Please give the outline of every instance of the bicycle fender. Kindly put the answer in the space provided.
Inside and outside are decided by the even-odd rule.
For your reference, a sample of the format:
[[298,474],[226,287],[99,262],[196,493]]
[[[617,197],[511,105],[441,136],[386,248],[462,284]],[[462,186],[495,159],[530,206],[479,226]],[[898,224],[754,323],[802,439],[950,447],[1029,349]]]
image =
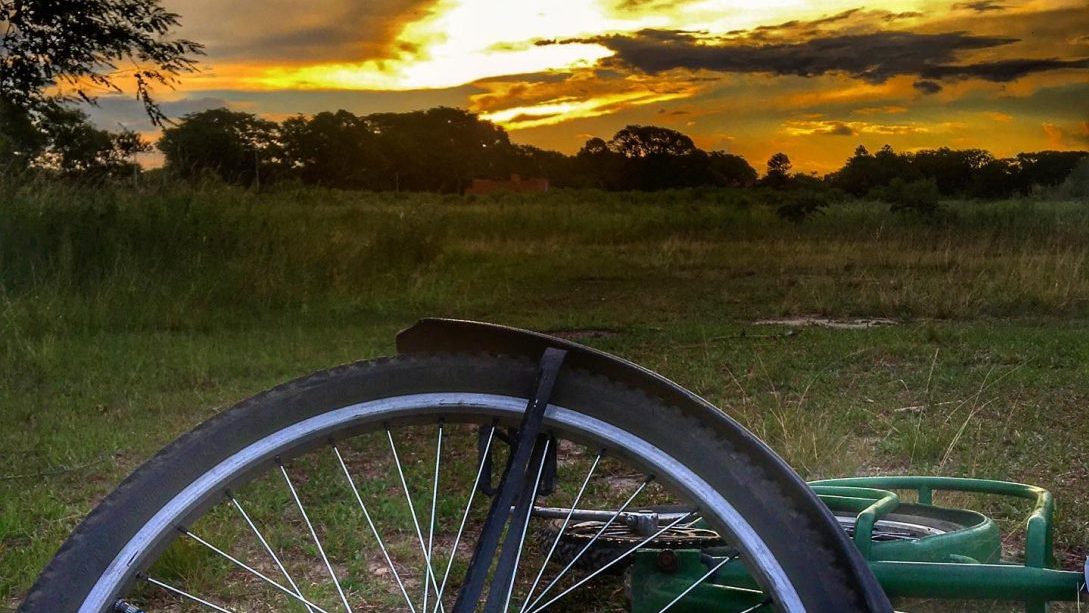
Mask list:
[[426,317],[396,336],[397,353],[468,352],[486,352],[539,359],[547,348],[566,349],[565,367],[581,369],[601,375],[662,399],[692,416],[728,433],[735,447],[748,453],[768,475],[780,485],[784,494],[809,516],[822,518],[816,523],[827,542],[837,543],[840,567],[851,573],[866,596],[868,610],[875,613],[892,612],[891,605],[865,561],[828,509],[794,470],[761,440],[708,401],[661,375],[620,357],[567,340],[536,332],[495,324],[465,320]]

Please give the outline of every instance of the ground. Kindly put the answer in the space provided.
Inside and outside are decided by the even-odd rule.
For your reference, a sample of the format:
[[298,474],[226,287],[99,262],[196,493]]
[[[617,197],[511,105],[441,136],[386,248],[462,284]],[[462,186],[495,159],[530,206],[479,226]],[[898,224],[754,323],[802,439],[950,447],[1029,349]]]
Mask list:
[[[122,478],[167,442],[230,404],[276,383],[333,365],[392,353],[395,332],[427,314],[481,319],[555,333],[623,356],[669,376],[707,398],[762,437],[808,479],[889,472],[997,478],[1036,484],[1054,491],[1058,504],[1056,553],[1062,565],[1077,569],[1089,551],[1089,418],[1089,207],[1084,203],[1026,201],[994,204],[948,203],[947,218],[922,220],[893,216],[879,203],[850,204],[799,226],[778,221],[760,205],[740,205],[734,195],[683,193],[627,199],[593,192],[474,200],[316,193],[228,194],[239,234],[227,236],[215,221],[172,247],[156,245],[155,224],[127,205],[96,218],[96,237],[68,239],[69,260],[22,245],[35,273],[4,251],[10,269],[2,298],[0,402],[0,606],[14,606],[70,530]],[[76,222],[42,221],[26,212],[38,202],[28,196],[4,205],[6,232],[78,233]],[[188,202],[179,227],[201,226],[199,217],[224,197],[199,191],[145,196],[168,212]],[[1009,555],[1016,558],[1025,508],[1000,501],[968,501],[1004,520]],[[109,235],[126,244],[90,271],[80,257],[82,242]]]

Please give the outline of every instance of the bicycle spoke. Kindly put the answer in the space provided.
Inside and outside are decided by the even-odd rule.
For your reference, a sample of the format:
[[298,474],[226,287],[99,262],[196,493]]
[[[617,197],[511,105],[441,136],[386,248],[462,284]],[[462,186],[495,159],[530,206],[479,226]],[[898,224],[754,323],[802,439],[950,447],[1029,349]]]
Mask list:
[[148,582],[161,588],[212,609],[225,613],[234,613],[230,610],[219,606],[193,595],[148,576],[144,576],[143,579]]
[[[429,584],[433,586],[436,596],[439,594],[438,587],[433,574],[429,554],[424,544],[422,534],[411,496],[391,431],[387,428],[386,432],[402,486],[409,508],[422,553],[423,553],[425,562],[425,590]],[[445,610],[440,600],[437,604],[441,610]]]
[[460,525],[452,547],[450,556],[444,572],[443,579],[437,597],[437,603],[433,611],[438,611],[439,605],[442,601],[442,597],[457,551],[458,546],[462,537],[477,489],[477,486],[481,478],[485,464],[485,460],[488,456],[493,441],[496,428],[492,424],[485,446],[475,478],[471,485],[470,492],[464,511]]
[[751,613],[765,607],[770,605],[772,603],[772,599],[769,597],[763,601],[753,606],[743,610],[738,613]]
[[390,570],[400,589],[411,612],[416,613],[416,610],[398,573],[379,533],[364,503],[352,477],[335,443],[332,447],[336,457],[344,473],[362,511],[372,533],[376,540]]
[[[441,420],[438,425],[438,430],[435,459],[429,530],[426,556],[430,570],[432,554],[433,554],[433,542],[436,514],[436,505],[438,492],[439,474],[443,435],[443,424]],[[427,583],[425,583],[423,597],[423,603],[422,610],[426,612],[427,610],[429,588]]]
[[662,528],[653,534],[582,579],[553,598],[540,607],[534,608],[534,612],[543,610],[579,587],[592,579],[640,548],[683,521],[691,517],[696,513],[694,512],[681,517]]
[[652,479],[648,477],[641,484],[628,498],[593,537],[568,563],[546,587],[542,591],[540,595],[527,607],[532,610],[536,605],[554,586],[558,585],[563,576],[570,570],[581,557],[628,507],[641,492],[648,486]]
[[672,607],[705,581],[724,565],[729,562],[738,559],[740,556],[731,556],[724,559],[714,566],[706,573],[694,582],[660,610],[659,613],[664,613]]
[[297,506],[310,532],[314,542],[338,593],[343,604],[348,613],[352,613],[352,609],[342,588],[317,534],[309,518],[284,466],[281,463],[279,466],[284,479]]
[[533,593],[536,589],[557,547],[564,532],[568,527],[570,520],[582,497],[593,474],[602,458],[603,452],[599,452],[591,466],[574,500],[560,529],[557,533],[541,567],[534,580],[526,596],[519,613],[524,613],[531,600]]
[[185,536],[194,540],[220,556],[272,586],[292,598],[301,602],[309,607],[313,607],[323,613],[328,613],[316,605],[299,595],[269,578],[260,572],[220,549],[193,533],[179,526],[178,530]]
[[702,518],[698,517],[692,521],[687,523],[680,527],[685,529],[693,527],[701,521],[702,521]]
[[[241,515],[256,537],[273,560],[294,591],[300,598],[304,598],[299,588],[287,570],[261,533],[241,505],[233,495],[228,492],[227,497]],[[307,609],[310,613],[314,613],[314,609],[307,605]]]

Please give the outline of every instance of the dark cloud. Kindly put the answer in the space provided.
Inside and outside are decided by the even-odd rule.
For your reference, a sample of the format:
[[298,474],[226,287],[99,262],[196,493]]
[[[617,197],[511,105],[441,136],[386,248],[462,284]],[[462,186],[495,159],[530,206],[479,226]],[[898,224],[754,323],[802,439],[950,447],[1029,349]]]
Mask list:
[[615,7],[621,12],[638,12],[642,13],[674,9],[677,6],[675,0],[623,0]]
[[[740,38],[711,38],[701,34],[681,31],[645,30],[632,35],[616,35],[589,39],[608,47],[617,54],[608,60],[612,66],[625,66],[651,75],[678,69],[738,73],[765,73],[808,77],[840,72],[875,84],[900,75],[916,75],[925,80],[973,78],[999,82],[1011,81],[1038,72],[1089,67],[1089,59],[1014,59],[968,64],[954,63],[961,52],[991,49],[1015,43],[1018,39],[1008,37],[972,35],[964,32],[924,33],[901,31],[881,31],[861,34],[821,35],[795,43],[760,43],[751,36]],[[933,87],[923,84],[922,91]]]
[[388,58],[399,53],[397,36],[405,24],[418,18],[433,7],[434,0],[322,0],[318,2],[286,0],[164,0],[164,6],[182,16],[183,35],[206,44],[210,62],[287,60],[292,62],[309,61],[357,61],[361,58]]
[[862,9],[857,8],[840,12],[829,16],[807,21],[795,20],[770,25],[760,26],[748,31],[733,31],[737,33],[745,32],[752,35],[762,32],[792,30],[796,30],[801,27],[812,30],[822,26],[849,20],[854,16],[861,13]]
[[1005,4],[994,0],[975,0],[977,1],[955,3],[952,8],[956,9],[971,10],[977,12],[1004,11],[1007,7]]
[[[168,117],[176,120],[186,114],[219,107],[279,117],[289,116],[297,113],[312,114],[335,109],[345,109],[360,115],[382,112],[420,110],[436,106],[464,107],[468,98],[482,91],[480,87],[471,85],[438,90],[416,90],[392,92],[375,92],[344,90],[260,91],[228,90],[213,90],[204,92],[200,95],[161,103]],[[96,124],[107,129],[117,129],[120,125],[138,131],[154,131],[141,105],[132,96],[100,96],[98,106],[81,106]]]
[[1037,116],[1059,118],[1072,121],[1089,117],[1089,81],[1078,83],[1069,83],[1056,86],[1044,87],[1023,95],[1009,94],[996,97],[983,91],[973,91],[956,99],[943,102],[943,108],[971,112],[985,112],[999,110],[1015,116]]
[[905,19],[915,18],[923,16],[923,13],[916,11],[905,11],[907,12],[889,13],[883,16],[883,21],[890,22]]
[[[504,82],[526,84],[527,83],[540,83],[544,82],[551,83],[562,82],[566,80],[570,77],[570,73],[559,71],[551,71],[548,72],[522,73],[489,77],[481,82],[494,83],[502,83]],[[602,74],[600,70],[596,76],[603,79],[618,78],[625,76],[618,73],[610,74]]]
[[824,135],[839,136],[854,136],[857,134],[853,128],[842,122],[829,122],[828,129],[819,133]]
[[1016,59],[985,62],[967,65],[942,65],[928,67],[920,71],[919,75],[929,79],[954,78],[976,78],[996,82],[1009,82],[1034,73],[1056,70],[1069,69],[1089,69],[1089,59],[1065,60],[1051,58],[1049,59]]
[[873,83],[881,83],[896,75],[919,74],[925,69],[953,61],[959,51],[991,48],[1016,42],[1013,38],[968,35],[964,33],[926,34],[892,31],[853,35],[837,35],[815,38],[799,43],[756,44],[746,39],[705,40],[689,32],[645,30],[634,35],[603,37],[595,40],[616,52],[613,60],[644,72],[653,74],[675,69],[703,70],[745,73],[769,73],[781,75],[814,76],[835,72],[846,73]]
[[831,26],[836,27],[845,27],[857,17],[863,20],[869,16],[873,16],[885,13],[877,11],[864,12],[863,9],[851,9],[836,14],[808,21],[795,20],[769,25],[759,26],[749,30],[735,30],[727,33],[726,36],[743,36],[746,40],[768,43],[778,40],[817,36]]
[[291,31],[277,32],[262,35],[256,33],[246,38],[240,36],[227,42],[221,42],[212,47],[215,57],[228,59],[262,60],[292,58],[305,58],[314,60],[355,58],[365,46],[359,42],[359,28],[353,24],[331,24]]
[[514,124],[522,122],[540,121],[560,116],[562,113],[549,113],[537,114],[524,113],[520,114],[517,114],[504,122]]
[[918,80],[913,83],[913,88],[924,94],[930,95],[938,93],[943,89],[942,85],[934,81],[928,80]]

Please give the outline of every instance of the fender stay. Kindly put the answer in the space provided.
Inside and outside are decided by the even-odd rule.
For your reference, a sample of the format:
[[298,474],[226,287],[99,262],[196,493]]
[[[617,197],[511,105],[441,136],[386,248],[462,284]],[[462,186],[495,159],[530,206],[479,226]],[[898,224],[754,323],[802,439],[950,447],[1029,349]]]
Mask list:
[[783,490],[804,513],[819,520],[825,540],[837,543],[841,567],[855,577],[866,600],[867,610],[875,612],[893,611],[891,605],[856,547],[852,544],[831,513],[794,470],[762,441],[711,403],[663,376],[622,358],[566,340],[539,333],[500,325],[458,319],[425,318],[398,334],[396,340],[398,352],[404,354],[442,352],[485,352],[528,357],[537,361],[548,347],[566,350],[565,367],[583,369],[643,391],[701,419],[717,422],[717,426],[732,433],[731,442],[761,465],[767,474],[783,486]]

